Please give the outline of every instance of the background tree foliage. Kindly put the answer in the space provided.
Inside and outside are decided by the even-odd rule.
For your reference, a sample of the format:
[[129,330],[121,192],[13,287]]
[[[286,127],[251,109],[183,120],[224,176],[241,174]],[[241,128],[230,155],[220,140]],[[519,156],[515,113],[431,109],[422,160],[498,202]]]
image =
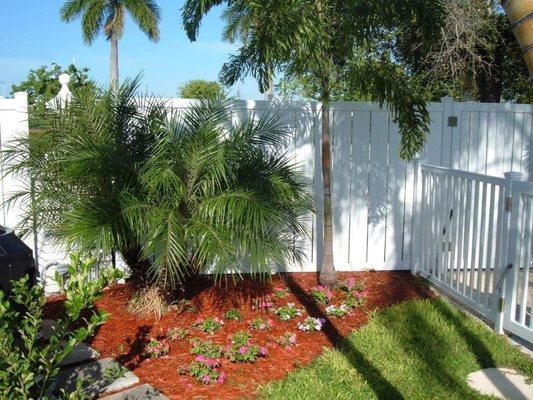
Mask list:
[[57,95],[62,85],[58,81],[59,74],[66,73],[72,78],[69,84],[70,91],[76,91],[81,88],[90,87],[95,88],[95,83],[88,77],[89,68],[79,68],[72,64],[65,68],[53,62],[50,66],[42,66],[36,69],[32,69],[25,80],[17,84],[12,85],[11,92],[13,93],[23,91],[28,93],[29,113],[29,122],[31,128],[39,127],[38,114],[41,114],[46,105],[46,103]]
[[225,95],[224,90],[221,84],[215,81],[211,81],[200,79],[195,79],[188,81],[179,87],[178,95],[182,98],[193,99],[216,100],[223,99]]
[[[509,24],[498,1],[492,0],[449,0],[444,3],[445,19],[438,33],[439,40],[430,42],[422,39],[417,29],[399,30],[387,36],[383,36],[380,43],[374,45],[389,49],[392,56],[406,71],[418,93],[428,101],[439,101],[442,96],[451,96],[457,101],[504,102],[531,103],[533,99],[533,86],[528,81],[528,72],[518,44],[514,37]],[[320,89],[318,83],[310,74],[284,74],[276,86],[279,96],[286,100],[297,99],[307,99],[320,100]],[[354,90],[350,82],[342,81],[331,92],[332,99],[339,101],[363,101],[370,99],[362,93]],[[361,62],[366,54],[354,52],[352,56],[352,62]]]

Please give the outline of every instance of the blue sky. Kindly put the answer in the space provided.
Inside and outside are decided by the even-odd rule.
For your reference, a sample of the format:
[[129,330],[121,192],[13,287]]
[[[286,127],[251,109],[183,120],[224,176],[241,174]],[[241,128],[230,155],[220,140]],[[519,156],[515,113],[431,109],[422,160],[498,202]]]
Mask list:
[[[30,69],[55,62],[65,66],[74,60],[77,66],[90,68],[90,76],[104,86],[107,82],[109,63],[109,45],[102,36],[91,46],[86,46],[83,42],[79,20],[66,24],[59,19],[59,10],[64,0],[25,0],[11,1],[1,0],[0,14],[3,18],[0,27],[0,83],[0,97],[9,94],[11,85],[19,82],[25,78]],[[235,50],[235,46],[222,42],[221,35],[223,24],[220,7],[214,10],[203,20],[198,41],[190,44],[183,30],[181,23],[181,6],[185,0],[158,0],[162,13],[162,19],[160,24],[161,38],[158,43],[150,42],[137,28],[131,20],[127,22],[124,36],[119,45],[120,78],[136,76],[139,72],[143,73],[143,85],[152,93],[163,96],[176,96],[178,85],[190,79],[200,78],[215,80],[222,65],[231,53]],[[232,87],[232,93],[248,99],[262,99],[256,84],[251,78]]]

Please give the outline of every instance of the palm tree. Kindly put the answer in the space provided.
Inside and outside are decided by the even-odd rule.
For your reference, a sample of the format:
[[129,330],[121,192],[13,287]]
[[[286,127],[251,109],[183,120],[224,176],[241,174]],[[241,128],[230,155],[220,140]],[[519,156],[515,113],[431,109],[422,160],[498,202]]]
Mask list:
[[[248,42],[250,35],[259,24],[267,24],[270,22],[261,18],[261,14],[253,13],[258,8],[246,1],[235,1],[228,4],[228,6],[224,11],[222,17],[225,21],[226,25],[224,28],[222,38],[232,44],[238,42],[245,44]],[[265,95],[266,99],[271,100],[273,95],[273,72],[271,63],[267,63],[267,66],[270,71],[268,83],[265,90]]]
[[82,19],[82,34],[86,44],[92,44],[102,30],[110,44],[110,86],[116,90],[119,86],[118,43],[123,34],[127,12],[150,40],[155,41],[159,40],[159,32],[158,23],[160,19],[160,10],[154,0],[67,0],[61,8],[60,14],[63,21],[70,22],[79,17]]
[[75,93],[67,108],[61,111],[45,110],[42,119],[45,125],[40,133],[21,139],[2,152],[7,172],[27,177],[34,184],[14,194],[26,210],[21,228],[43,230],[69,248],[84,251],[118,251],[132,270],[135,278],[143,283],[155,282],[162,288],[174,288],[192,275],[213,271],[219,278],[222,274],[252,271],[257,276],[263,276],[280,266],[303,256],[301,244],[307,236],[305,219],[312,207],[312,200],[296,168],[284,153],[287,136],[281,117],[267,114],[255,120],[254,116],[236,126],[231,126],[230,102],[203,103],[169,117],[164,102],[136,97],[139,81],[125,81],[118,90],[97,91],[87,88]]
[[[322,181],[324,190],[323,251],[320,280],[324,284],[332,285],[337,282],[333,253],[333,233],[331,191],[331,156],[330,113],[331,91],[341,81],[347,82],[352,90],[381,103],[387,102],[399,127],[401,136],[400,156],[405,159],[412,159],[422,147],[429,131],[429,116],[424,100],[413,89],[408,73],[395,64],[394,57],[390,52],[390,35],[396,30],[418,30],[423,38],[429,42],[434,40],[442,21],[443,9],[441,1],[421,0],[390,0],[385,2],[370,0],[351,1],[341,0],[242,0],[254,9],[254,20],[269,22],[265,24],[242,23],[248,28],[247,40],[222,68],[221,81],[229,86],[248,73],[257,79],[262,90],[267,87],[273,69],[280,69],[292,76],[305,75],[312,76],[320,84],[321,118]],[[187,0],[182,11],[184,27],[190,40],[196,40],[202,18],[212,7],[225,3],[231,8],[234,2],[229,0]],[[353,56],[364,53],[363,59]]]

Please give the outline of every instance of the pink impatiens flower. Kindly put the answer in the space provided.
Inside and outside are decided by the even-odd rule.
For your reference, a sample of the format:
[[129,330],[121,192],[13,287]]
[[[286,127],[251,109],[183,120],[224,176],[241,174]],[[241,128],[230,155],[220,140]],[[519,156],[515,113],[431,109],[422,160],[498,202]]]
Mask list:
[[219,365],[219,360],[214,358],[208,358],[206,361],[207,365],[214,367]]
[[227,377],[226,373],[222,372],[221,372],[218,377],[216,382],[219,384],[220,384],[224,383]]
[[260,354],[263,356],[267,356],[268,354],[268,350],[267,348],[263,346],[263,347],[260,348]]
[[206,357],[203,355],[199,355],[194,359],[199,362],[204,362],[206,361]]
[[202,382],[207,384],[210,383],[211,379],[211,377],[207,374],[205,374],[202,378]]
[[240,354],[244,354],[247,352],[248,348],[245,346],[241,346],[238,351]]

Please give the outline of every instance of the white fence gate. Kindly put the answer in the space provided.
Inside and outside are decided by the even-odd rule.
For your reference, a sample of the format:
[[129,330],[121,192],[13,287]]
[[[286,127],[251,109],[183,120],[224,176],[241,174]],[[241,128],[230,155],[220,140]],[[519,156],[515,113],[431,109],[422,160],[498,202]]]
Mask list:
[[510,172],[501,178],[425,164],[419,164],[416,182],[418,198],[415,214],[415,239],[417,243],[413,265],[413,270],[425,276],[443,291],[461,301],[494,322],[498,331],[505,329],[533,343],[533,327],[531,314],[533,305],[533,283],[530,278],[530,266],[533,259],[533,183],[519,181],[522,173]]

